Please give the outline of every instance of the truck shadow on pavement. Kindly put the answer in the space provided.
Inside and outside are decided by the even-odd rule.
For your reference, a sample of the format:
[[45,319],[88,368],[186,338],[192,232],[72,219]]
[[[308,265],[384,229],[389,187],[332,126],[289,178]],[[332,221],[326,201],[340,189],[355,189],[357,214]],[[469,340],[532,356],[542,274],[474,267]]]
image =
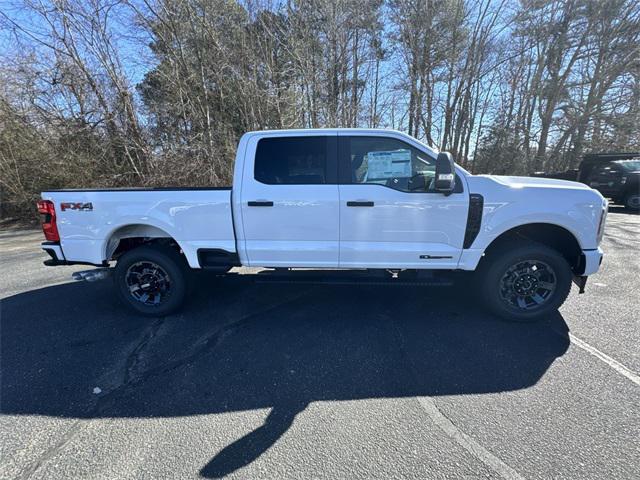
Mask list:
[[[429,290],[416,287],[313,286],[258,284],[244,278],[225,283],[202,275],[185,313],[159,319],[145,319],[130,314],[114,301],[110,282],[56,285],[8,297],[1,302],[2,413],[77,418],[130,418],[171,417],[271,409],[263,424],[225,447],[212,431],[212,450],[218,453],[198,472],[205,477],[221,477],[249,464],[276,443],[310,402],[492,393],[522,389],[535,385],[554,361],[568,350],[567,326],[559,312],[537,324],[509,324],[483,313],[472,303],[456,298],[456,288]],[[91,393],[96,386],[102,390],[99,394]]]

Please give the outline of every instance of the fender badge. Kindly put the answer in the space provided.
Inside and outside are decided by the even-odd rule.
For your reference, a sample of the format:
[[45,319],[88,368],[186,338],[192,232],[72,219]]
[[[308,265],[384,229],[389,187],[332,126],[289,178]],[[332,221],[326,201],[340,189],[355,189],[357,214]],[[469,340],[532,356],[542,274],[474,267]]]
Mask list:
[[93,211],[93,206],[91,202],[86,203],[78,202],[64,202],[60,204],[60,206],[62,211],[70,210],[89,211]]

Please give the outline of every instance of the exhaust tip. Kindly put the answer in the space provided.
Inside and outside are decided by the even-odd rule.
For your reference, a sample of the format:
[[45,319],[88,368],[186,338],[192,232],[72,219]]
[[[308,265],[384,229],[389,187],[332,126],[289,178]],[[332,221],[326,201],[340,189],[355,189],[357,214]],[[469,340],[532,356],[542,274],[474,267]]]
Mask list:
[[111,272],[111,268],[97,268],[97,269],[75,272],[71,275],[74,280],[80,281],[84,280],[85,281],[92,282],[102,280],[110,276]]

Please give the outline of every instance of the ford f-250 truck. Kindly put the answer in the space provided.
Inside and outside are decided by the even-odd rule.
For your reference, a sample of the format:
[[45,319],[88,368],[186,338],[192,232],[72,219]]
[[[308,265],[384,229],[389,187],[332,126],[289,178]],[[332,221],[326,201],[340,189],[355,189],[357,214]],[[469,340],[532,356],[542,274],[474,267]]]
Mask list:
[[451,154],[436,151],[413,138],[397,131],[352,129],[255,131],[243,135],[238,146],[232,188],[173,188],[90,190],[55,190],[43,192],[38,207],[43,216],[44,249],[51,256],[46,265],[91,264],[105,268],[115,261],[112,271],[116,289],[123,302],[143,315],[166,315],[178,309],[185,299],[191,269],[213,268],[225,273],[235,266],[268,267],[287,272],[294,269],[357,270],[378,274],[391,271],[393,277],[416,278],[439,271],[469,271],[475,291],[491,311],[505,318],[522,321],[536,319],[557,308],[565,301],[574,280],[583,292],[587,277],[597,271],[602,259],[601,242],[608,204],[600,194],[582,183],[537,178],[472,175],[454,163]]

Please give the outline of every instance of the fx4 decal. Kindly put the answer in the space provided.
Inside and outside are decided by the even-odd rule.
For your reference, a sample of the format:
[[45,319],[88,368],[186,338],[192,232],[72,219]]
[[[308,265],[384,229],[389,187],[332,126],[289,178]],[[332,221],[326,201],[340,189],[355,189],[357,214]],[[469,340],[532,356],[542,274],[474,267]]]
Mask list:
[[93,210],[93,206],[91,202],[86,203],[78,202],[64,202],[60,204],[62,211],[68,210],[91,211]]

